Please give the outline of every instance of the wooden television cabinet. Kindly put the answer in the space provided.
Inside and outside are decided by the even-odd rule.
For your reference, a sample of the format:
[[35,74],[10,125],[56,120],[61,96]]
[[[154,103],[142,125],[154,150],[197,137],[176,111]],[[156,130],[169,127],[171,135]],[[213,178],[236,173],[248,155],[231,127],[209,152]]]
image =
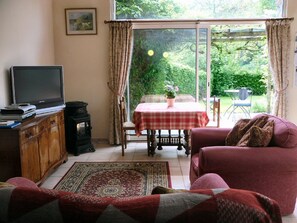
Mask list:
[[65,144],[64,110],[53,113],[40,115],[25,121],[20,125],[11,129],[0,129],[0,181],[5,181],[12,177],[20,176],[25,177],[39,184],[43,182],[48,175],[58,166],[67,160],[67,154]]

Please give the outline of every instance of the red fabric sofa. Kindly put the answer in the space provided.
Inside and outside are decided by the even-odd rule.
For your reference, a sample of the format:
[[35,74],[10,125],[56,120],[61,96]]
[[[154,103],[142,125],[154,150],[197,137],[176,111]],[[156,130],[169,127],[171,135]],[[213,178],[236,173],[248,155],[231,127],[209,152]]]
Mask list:
[[7,181],[13,185],[0,186],[0,222],[28,222],[32,223],[39,222],[69,222],[73,223],[80,222],[111,222],[115,223],[136,222],[189,222],[212,223],[219,222],[264,223],[281,223],[282,221],[278,204],[273,200],[258,193],[244,190],[229,189],[228,186],[220,176],[213,174],[206,174],[195,182],[192,186],[192,190],[180,192],[171,190],[168,194],[157,194],[146,196],[123,198],[103,198],[88,196],[61,191],[38,188],[35,184],[24,178],[14,178]]
[[294,210],[297,193],[297,126],[294,124],[278,117],[270,115],[268,120],[274,120],[274,132],[270,144],[266,147],[247,147],[225,146],[225,140],[231,129],[223,128],[200,128],[192,129],[191,138],[191,148],[190,180],[193,184],[197,178],[208,173],[215,173],[221,176],[229,186],[231,188],[250,190],[263,194],[275,200],[279,203],[282,215],[286,215],[291,214]]

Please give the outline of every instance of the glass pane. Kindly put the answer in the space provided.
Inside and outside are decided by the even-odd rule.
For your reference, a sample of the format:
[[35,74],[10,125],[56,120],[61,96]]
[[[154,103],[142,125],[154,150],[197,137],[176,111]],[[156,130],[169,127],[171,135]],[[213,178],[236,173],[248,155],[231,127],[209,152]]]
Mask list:
[[134,30],[134,44],[131,68],[129,79],[129,91],[130,111],[132,112],[140,101],[143,95],[160,95],[161,99],[165,100],[164,91],[164,81],[167,80],[173,81],[175,85],[179,87],[178,95],[185,94],[193,96],[193,101],[196,96],[196,74],[195,69],[196,65],[195,61],[196,41],[196,34],[195,29],[145,29],[143,30]]
[[229,106],[230,108],[224,116],[224,117],[232,119],[235,121],[241,118],[247,118],[247,112],[245,112],[240,108],[233,111],[234,107],[231,99],[235,96],[229,93],[225,90],[237,90],[242,87],[246,87],[252,91],[252,106],[247,108],[250,112],[251,116],[255,114],[265,112],[270,113],[270,108],[271,86],[273,86],[270,74],[268,70],[268,60],[266,38],[265,28],[264,25],[227,25],[223,26],[212,26],[211,63],[211,70],[213,78],[211,85],[211,95],[216,95],[221,97],[221,111],[224,115]]
[[208,29],[204,28],[200,28],[199,31],[199,44],[198,57],[199,69],[198,76],[199,90],[198,99],[200,103],[201,104],[205,106],[206,106],[207,90],[207,66],[208,62],[207,59],[208,51],[207,53],[208,47]]
[[265,18],[282,17],[283,0],[218,0],[214,1],[206,0],[158,0],[154,1],[148,0],[116,0],[116,19],[164,19],[168,18],[171,19],[194,19],[217,18]]

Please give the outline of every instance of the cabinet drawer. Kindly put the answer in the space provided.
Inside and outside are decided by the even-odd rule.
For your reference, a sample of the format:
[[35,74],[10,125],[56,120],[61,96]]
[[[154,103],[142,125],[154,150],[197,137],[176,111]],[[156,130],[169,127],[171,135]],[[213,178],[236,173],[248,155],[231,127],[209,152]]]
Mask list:
[[23,143],[37,135],[37,127],[35,126],[33,127],[31,127],[24,130],[20,132],[20,142]]
[[58,124],[58,116],[56,115],[54,115],[49,118],[49,122],[50,126],[54,126]]
[[48,128],[49,124],[48,125],[49,121],[47,118],[46,120],[45,120],[38,124],[37,128],[36,126],[38,134],[42,133],[44,131]]

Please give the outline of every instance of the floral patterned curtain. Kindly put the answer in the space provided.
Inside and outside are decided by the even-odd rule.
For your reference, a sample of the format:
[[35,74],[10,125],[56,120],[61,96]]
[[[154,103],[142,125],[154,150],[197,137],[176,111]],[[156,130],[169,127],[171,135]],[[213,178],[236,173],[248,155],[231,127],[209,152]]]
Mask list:
[[286,107],[287,103],[286,99],[286,95],[288,84],[288,64],[289,60],[290,40],[290,29],[291,19],[272,19],[266,21],[266,28],[268,45],[270,65],[274,82],[275,94],[273,110],[273,114],[282,118],[286,118]]
[[109,26],[110,40],[109,46],[110,50],[110,76],[109,80],[108,85],[112,93],[111,97],[110,110],[110,117],[109,140],[110,144],[120,144],[120,123],[119,100],[124,94],[126,87],[130,68],[132,52],[133,35],[132,22],[110,22]]

